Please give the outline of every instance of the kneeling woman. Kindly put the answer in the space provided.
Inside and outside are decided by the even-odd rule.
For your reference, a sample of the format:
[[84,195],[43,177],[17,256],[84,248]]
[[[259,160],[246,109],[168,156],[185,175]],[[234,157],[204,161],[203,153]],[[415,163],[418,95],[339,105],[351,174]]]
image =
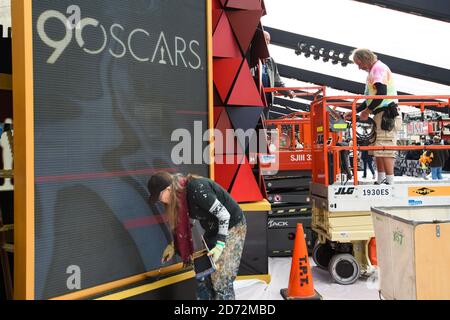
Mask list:
[[205,231],[204,238],[210,250],[208,255],[212,256],[217,268],[216,272],[202,281],[198,282],[197,298],[203,300],[234,300],[235,296],[233,286],[239,267],[246,234],[246,224],[244,214],[235,200],[219,185],[210,179],[192,175],[184,176],[180,174],[171,174],[167,172],[158,172],[151,177],[148,182],[151,204],[159,201],[164,204],[173,236],[174,242],[168,245],[163,254],[162,263],[172,259],[175,249],[184,260],[193,253],[192,237],[188,218],[199,220],[202,227]]

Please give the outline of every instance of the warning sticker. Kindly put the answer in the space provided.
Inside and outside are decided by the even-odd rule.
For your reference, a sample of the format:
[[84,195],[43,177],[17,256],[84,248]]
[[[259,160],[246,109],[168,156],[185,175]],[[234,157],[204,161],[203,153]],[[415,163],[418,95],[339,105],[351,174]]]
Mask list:
[[425,186],[421,187],[409,187],[408,190],[408,196],[412,197],[421,196],[450,196],[450,186]]

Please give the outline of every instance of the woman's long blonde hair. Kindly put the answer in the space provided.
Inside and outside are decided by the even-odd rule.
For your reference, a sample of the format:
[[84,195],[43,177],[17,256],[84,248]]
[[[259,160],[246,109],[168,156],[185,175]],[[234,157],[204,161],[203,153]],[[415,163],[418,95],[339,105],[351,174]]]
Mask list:
[[[185,191],[185,187],[181,186],[180,181],[179,183],[179,178],[183,177],[183,175],[179,173],[175,174],[171,174],[172,181],[170,186],[171,190],[169,198],[169,204],[164,204],[165,210],[165,214],[167,215],[170,227],[173,232],[177,225],[177,216],[179,208],[178,196]],[[189,182],[196,179],[203,178],[203,177],[198,175],[192,174],[188,174],[186,177],[187,181]]]

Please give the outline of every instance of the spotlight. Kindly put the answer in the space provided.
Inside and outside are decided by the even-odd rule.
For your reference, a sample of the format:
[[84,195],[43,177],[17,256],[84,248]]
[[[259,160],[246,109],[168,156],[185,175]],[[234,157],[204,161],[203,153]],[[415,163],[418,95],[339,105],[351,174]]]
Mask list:
[[310,57],[311,53],[311,47],[307,47],[306,49],[305,47],[305,51],[304,54],[306,58]]
[[306,49],[307,45],[306,43],[298,43],[297,45],[297,49],[295,51],[296,54],[299,55],[303,52],[304,53],[306,53]]
[[339,54],[338,52],[334,52],[332,58],[332,64],[334,64],[334,65],[338,64],[340,59],[339,58]]
[[319,51],[320,54],[323,59],[323,62],[328,62],[330,59],[332,55],[332,49],[331,51],[328,49],[321,48]]
[[350,60],[350,54],[346,53],[346,55],[345,53],[342,59],[342,63],[341,63],[343,67],[346,67],[349,63],[353,63]]
[[320,58],[320,54],[318,49],[317,49],[313,46],[312,45],[311,50],[313,55],[313,59],[316,60],[318,60]]
[[353,63],[349,58],[352,53],[343,52],[331,48],[321,47],[317,47],[314,45],[310,45],[303,42],[299,42],[294,52],[298,55],[304,54],[305,58],[313,57],[314,60],[318,60],[322,58],[323,62],[331,61],[333,65],[341,64],[344,68],[349,64]]
[[326,61],[328,61],[333,58],[333,57],[335,53],[335,52],[334,50],[330,50],[328,53],[328,55],[326,57]]
[[312,44],[309,48],[309,51],[310,55],[313,55],[313,58],[316,60],[318,60],[320,56],[319,55],[319,50],[313,45]]

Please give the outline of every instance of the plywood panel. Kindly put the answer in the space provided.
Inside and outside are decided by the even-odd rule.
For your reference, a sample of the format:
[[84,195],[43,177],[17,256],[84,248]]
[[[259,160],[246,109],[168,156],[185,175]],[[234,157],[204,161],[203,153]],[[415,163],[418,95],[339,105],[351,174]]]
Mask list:
[[393,273],[394,293],[394,299],[405,300],[415,299],[416,296],[415,285],[414,254],[414,237],[413,230],[414,226],[396,220],[390,219],[391,230],[390,234],[391,240],[392,254],[391,259],[393,264],[392,269]]
[[[416,227],[415,234],[416,256],[416,277],[417,299],[450,299],[450,223],[444,224],[423,224]],[[436,229],[438,225],[440,229],[440,233],[439,238],[436,234]]]
[[392,245],[391,228],[388,217],[373,213],[373,222],[377,244],[376,248],[377,254],[377,260],[379,271],[380,290],[384,299],[394,299],[394,284],[393,279],[394,275],[392,259]]
[[398,208],[394,208],[386,210],[390,215],[413,222],[432,222],[437,220],[440,221],[450,221],[450,210],[448,206],[434,207],[430,208],[429,206],[427,207],[418,207]]

